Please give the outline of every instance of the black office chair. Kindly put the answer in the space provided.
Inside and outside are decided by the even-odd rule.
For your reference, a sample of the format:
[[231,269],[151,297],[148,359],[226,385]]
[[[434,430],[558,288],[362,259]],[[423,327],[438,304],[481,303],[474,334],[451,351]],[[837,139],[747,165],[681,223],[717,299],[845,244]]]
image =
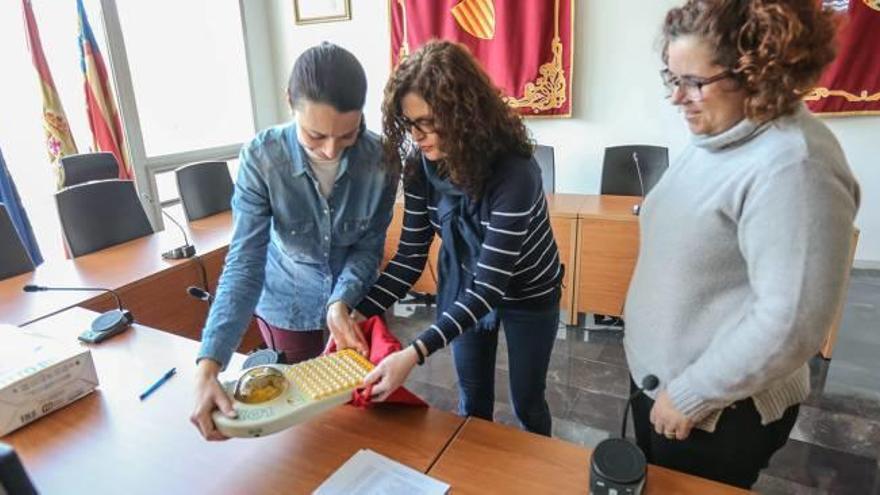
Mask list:
[[72,256],[77,257],[111,246],[151,234],[154,232],[136,192],[133,181],[112,179],[108,180],[90,182],[63,189],[55,194],[56,202],[63,232]]
[[0,493],[15,495],[27,495],[38,494],[36,490],[24,468],[18,456],[12,447],[4,443],[0,442]]
[[176,169],[175,173],[179,192],[184,211],[189,222],[231,209],[230,203],[233,192],[233,183],[226,162],[203,162],[186,165]]
[[119,177],[119,166],[114,154],[107,152],[101,152],[97,153],[88,153],[66,156],[61,158],[60,162],[63,175],[63,180],[62,187],[68,187],[90,181],[110,179],[114,179]]
[[[664,147],[645,145],[607,147],[604,154],[601,183],[601,194],[632,196],[643,196],[648,193],[659,180],[668,167],[668,149]],[[639,175],[639,170],[641,175],[641,181]]]
[[551,194],[555,192],[555,167],[554,148],[551,146],[536,144],[533,155],[541,170],[544,193]]
[[35,266],[18,233],[4,204],[0,203],[0,280],[1,280],[34,270]]

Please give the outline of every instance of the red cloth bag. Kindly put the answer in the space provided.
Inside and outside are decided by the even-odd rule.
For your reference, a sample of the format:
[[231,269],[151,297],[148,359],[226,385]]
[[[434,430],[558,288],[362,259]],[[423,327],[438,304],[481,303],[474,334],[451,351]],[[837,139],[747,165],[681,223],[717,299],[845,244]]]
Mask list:
[[[376,366],[387,356],[401,349],[402,345],[396,337],[390,332],[382,319],[376,315],[359,324],[369,347],[369,361]],[[420,407],[429,407],[426,402],[402,386],[390,395],[384,402],[391,404],[399,404]],[[371,400],[371,386],[362,391],[354,390],[351,404],[357,407],[369,407],[373,404]],[[325,349],[324,354],[335,352],[337,347],[334,341]]]

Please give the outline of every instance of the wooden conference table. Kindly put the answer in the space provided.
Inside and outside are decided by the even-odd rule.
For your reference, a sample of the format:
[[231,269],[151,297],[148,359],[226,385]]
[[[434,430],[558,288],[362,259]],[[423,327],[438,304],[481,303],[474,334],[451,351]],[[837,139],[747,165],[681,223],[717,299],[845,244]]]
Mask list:
[[[569,493],[587,493],[589,484],[589,466],[591,451],[581,446],[533,434],[476,418],[469,418],[427,473],[431,476],[449,483],[456,494],[502,493],[506,494]],[[668,495],[699,494],[712,495],[741,494],[749,492],[737,488],[652,465],[648,469],[645,495]]]
[[[552,227],[562,262],[566,267],[561,301],[562,321],[570,325],[578,324],[580,314],[598,314],[622,317],[625,300],[638,255],[639,241],[639,217],[633,213],[633,207],[642,201],[641,197],[603,195],[553,194],[547,196]],[[395,252],[403,218],[402,203],[397,203],[385,247],[384,260],[389,260]],[[834,318],[827,332],[820,354],[827,359],[831,358],[839,329],[844,305],[840,304],[834,311]],[[436,293],[436,269],[425,273],[413,288],[419,292]],[[435,267],[440,242],[436,238],[429,253],[429,268]],[[854,229],[850,253],[850,266],[854,257],[859,235],[858,229]]]
[[[465,419],[431,408],[400,408],[385,406],[364,411],[343,406],[301,425],[265,438],[205,442],[188,420],[193,402],[197,342],[136,324],[132,329],[91,348],[100,383],[97,391],[0,439],[14,446],[37,489],[44,493],[85,493],[100,494],[253,493],[266,494],[309,493],[358,450],[366,447],[425,473]],[[24,327],[24,331],[73,340],[96,314],[81,308],[73,308]],[[177,367],[178,373],[142,403],[137,396],[171,367]],[[229,369],[239,369],[243,355],[236,355]]]
[[573,290],[568,324],[576,324],[578,314],[601,314],[622,317],[625,298],[637,258],[639,242],[639,228],[638,217],[633,212],[633,207],[641,202],[641,197],[600,195],[555,195],[557,203],[564,200],[565,212],[576,212],[576,217],[566,221],[575,228],[567,247],[558,214],[551,217],[561,254],[568,250],[570,258],[568,271],[572,272],[572,281],[567,284]]
[[[561,303],[563,321],[568,324],[577,324],[579,314],[594,313],[616,316],[622,316],[624,301],[637,256],[639,237],[638,218],[633,212],[633,206],[641,201],[641,197],[603,195],[549,194],[548,199],[548,210],[561,261],[566,266]],[[433,294],[437,292],[436,267],[440,241],[435,238],[430,250],[427,269],[413,287],[413,291]],[[385,263],[395,254],[403,219],[403,202],[397,202],[383,252]]]
[[[480,420],[463,418],[434,409],[385,406],[362,410],[345,405],[307,422],[266,438],[205,442],[188,421],[192,400],[197,342],[136,324],[131,330],[91,348],[100,383],[97,391],[2,438],[16,449],[34,484],[43,493],[261,493],[310,493],[359,449],[368,448],[450,484],[454,493],[583,493],[587,492],[589,449]],[[741,492],[710,481],[652,466],[649,470],[648,494],[724,494]],[[96,313],[75,307],[26,326],[23,331],[72,340]],[[137,395],[173,366],[179,372],[145,401],[139,401]],[[229,369],[238,369],[244,356],[237,353]]]
[[[23,293],[21,289],[26,284],[54,286],[104,287],[117,290],[138,322],[198,340],[207,309],[205,304],[185,295],[186,286],[202,284],[200,268],[196,260],[167,261],[161,258],[161,252],[182,244],[182,237],[176,228],[170,226],[164,231],[70,260],[51,260],[31,272],[0,281],[0,322],[21,325],[78,305],[101,312],[115,305],[111,296],[88,292],[55,292]],[[633,197],[563,194],[555,194],[548,197],[552,226],[566,271],[561,305],[566,323],[575,324],[578,313],[620,314],[637,253],[638,239],[637,217],[632,214],[632,206],[640,200]],[[221,271],[232,230],[230,213],[226,212],[184,225],[207,272],[209,284],[213,289]],[[403,211],[397,210],[388,231],[385,259],[389,259],[396,248]],[[436,293],[436,283],[426,269],[426,274],[416,285],[415,290]],[[247,335],[240,351],[249,349],[260,342],[258,333],[253,328]],[[432,248],[432,258],[436,259],[439,241]]]
[[[231,212],[225,212],[184,224],[191,243],[196,247],[198,259],[163,260],[160,253],[183,244],[181,232],[171,224],[163,231],[69,260],[49,260],[31,272],[0,281],[0,323],[23,325],[57,313],[71,307],[80,306],[97,311],[105,311],[115,307],[114,299],[108,294],[97,292],[52,291],[25,294],[21,288],[27,284],[79,287],[102,287],[116,290],[120,295],[124,306],[131,311],[136,321],[186,337],[198,340],[207,314],[207,304],[186,295],[187,286],[204,286],[202,268],[206,270],[209,289],[213,290],[222,270],[232,230]],[[262,341],[253,325],[246,334],[240,350],[251,350]]]
[[[34,271],[0,281],[0,322],[22,325],[86,302],[101,300],[113,301],[109,296],[94,292],[52,292],[24,293],[21,288],[27,284],[54,286],[101,287],[124,291],[137,285],[152,282],[160,275],[165,275],[178,271],[190,271],[193,283],[201,280],[197,264],[192,260],[164,260],[160,253],[183,244],[182,234],[171,224],[163,231],[72,259],[47,260]],[[224,212],[184,225],[199,257],[205,262],[210,272],[220,271],[231,235],[231,212]],[[123,300],[127,307],[140,302],[125,296]],[[171,294],[161,294],[168,299],[184,299]],[[131,307],[132,312],[139,317],[135,307]]]

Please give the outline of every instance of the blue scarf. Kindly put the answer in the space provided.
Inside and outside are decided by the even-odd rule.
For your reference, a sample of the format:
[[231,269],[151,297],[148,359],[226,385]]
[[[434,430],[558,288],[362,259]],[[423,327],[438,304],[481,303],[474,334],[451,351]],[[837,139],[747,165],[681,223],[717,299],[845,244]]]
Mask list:
[[[472,286],[483,241],[483,232],[479,214],[479,205],[471,201],[466,194],[446,179],[440,177],[434,164],[427,161],[423,156],[422,161],[425,174],[432,187],[439,195],[437,211],[441,226],[442,243],[439,258],[439,273],[437,301],[438,317],[445,311],[449,311],[454,302],[463,296],[466,289]],[[497,326],[496,312],[492,311],[479,320],[476,330],[492,330]]]

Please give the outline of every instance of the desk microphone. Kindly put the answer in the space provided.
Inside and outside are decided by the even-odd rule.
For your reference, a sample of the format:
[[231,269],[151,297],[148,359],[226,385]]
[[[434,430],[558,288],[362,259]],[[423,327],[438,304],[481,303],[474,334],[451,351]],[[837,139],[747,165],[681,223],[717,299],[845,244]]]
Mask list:
[[209,292],[201,287],[193,286],[189,286],[187,289],[187,294],[196,299],[210,303],[213,302],[213,295]]
[[108,311],[101,314],[92,321],[91,328],[84,331],[78,337],[81,341],[96,344],[125,330],[134,320],[130,311],[123,308],[121,299],[115,290],[104,288],[76,287],[50,287],[28,284],[23,287],[23,292],[62,291],[99,291],[111,294],[115,299],[117,305],[117,309]]
[[184,245],[162,253],[162,257],[165,259],[171,259],[175,260],[180,259],[187,259],[193,257],[196,253],[195,247],[190,243],[185,230],[173,217],[162,208],[159,210],[173,223],[177,226],[183,235],[185,243]]
[[[644,200],[645,194],[645,189],[643,181],[643,177],[641,172],[638,154],[636,151],[633,151],[632,157],[635,167],[637,173],[637,177],[639,181],[641,195]],[[640,215],[641,202],[633,206],[633,215]]]
[[167,251],[161,254],[162,258],[171,260],[186,259],[193,257],[196,253],[196,249],[189,241],[188,237],[184,228],[168,213],[161,206],[156,204],[149,195],[145,194],[140,195],[152,205],[157,206],[160,212],[174,224],[175,224],[182,233],[185,243],[184,245]]
[[620,438],[608,438],[599,443],[593,451],[590,466],[590,495],[618,494],[637,495],[641,494],[646,481],[647,463],[644,453],[633,443],[626,438],[626,431],[628,412],[632,405],[632,401],[645,391],[655,390],[659,384],[659,379],[653,375],[647,375],[642,382],[642,386],[631,395],[627,401],[623,417]]

